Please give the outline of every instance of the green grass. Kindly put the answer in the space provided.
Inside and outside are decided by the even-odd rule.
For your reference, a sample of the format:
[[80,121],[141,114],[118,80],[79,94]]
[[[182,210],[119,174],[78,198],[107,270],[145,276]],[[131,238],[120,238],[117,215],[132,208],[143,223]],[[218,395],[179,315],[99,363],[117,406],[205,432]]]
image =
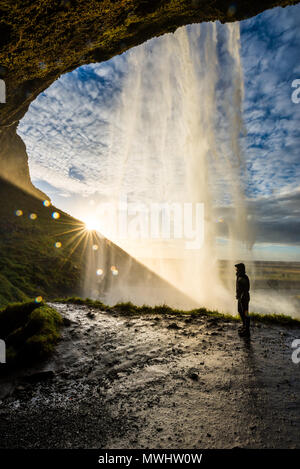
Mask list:
[[[40,296],[47,299],[63,295],[79,294],[85,266],[83,256],[83,242],[79,243],[77,249],[73,250],[75,243],[71,237],[83,229],[83,224],[52,206],[44,207],[43,201],[0,179],[0,221],[0,307],[15,301],[23,301]],[[52,218],[53,211],[60,213],[60,218],[56,220]],[[63,244],[59,249],[54,246],[57,240]],[[23,216],[16,216],[16,210],[22,210]],[[29,219],[32,213],[36,214],[36,219]]]
[[11,303],[9,302],[20,301],[25,301],[29,299],[27,295],[16,286],[11,283],[4,275],[0,274],[0,305],[3,305]]
[[[83,305],[104,311],[110,312],[118,312],[119,314],[128,316],[133,315],[149,314],[162,315],[166,314],[171,315],[197,315],[209,317],[214,317],[221,320],[232,321],[240,321],[239,317],[219,312],[215,310],[208,310],[205,308],[192,309],[187,311],[173,308],[167,305],[147,306],[149,305],[137,306],[130,302],[122,303],[118,303],[113,306],[108,306],[97,300],[92,300],[89,298],[69,297],[71,298],[59,298],[54,301],[66,304],[72,304]],[[267,314],[249,313],[252,320],[259,323],[271,324],[289,326],[300,327],[300,320],[281,314]]]
[[277,324],[291,326],[300,327],[300,320],[287,315],[279,314],[267,314],[251,313],[250,315],[253,320],[259,322],[267,324]]
[[71,297],[67,298],[59,298],[55,299],[55,302],[58,302],[66,304],[72,304],[83,305],[93,307],[97,309],[105,310],[109,310],[110,307],[98,300],[93,300],[89,298],[84,299],[79,297]]
[[17,365],[28,364],[46,357],[53,352],[55,346],[60,336],[60,326],[64,323],[61,315],[54,309],[43,303],[38,303],[34,301],[11,304],[0,311],[0,338],[6,341],[6,357],[8,365]]

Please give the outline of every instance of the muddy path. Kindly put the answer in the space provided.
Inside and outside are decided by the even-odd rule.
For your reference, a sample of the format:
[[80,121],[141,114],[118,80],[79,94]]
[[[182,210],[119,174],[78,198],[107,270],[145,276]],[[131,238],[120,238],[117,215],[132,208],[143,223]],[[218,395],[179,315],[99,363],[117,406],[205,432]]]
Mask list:
[[165,315],[122,316],[116,313],[101,312],[85,306],[54,304],[66,319],[67,325],[63,328],[62,337],[52,358],[47,363],[0,380],[0,447],[5,448],[242,448],[300,448],[300,364],[294,364],[291,359],[291,342],[300,337],[300,330],[288,327],[253,324],[251,342],[239,337],[237,331],[239,324],[215,318]]

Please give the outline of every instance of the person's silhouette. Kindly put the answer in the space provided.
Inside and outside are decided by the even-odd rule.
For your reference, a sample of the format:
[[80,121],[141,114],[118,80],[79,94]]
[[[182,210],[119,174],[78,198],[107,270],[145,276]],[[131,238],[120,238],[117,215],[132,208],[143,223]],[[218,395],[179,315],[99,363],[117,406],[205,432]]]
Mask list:
[[249,306],[250,296],[249,292],[250,288],[250,282],[246,272],[244,263],[240,263],[235,265],[236,271],[236,298],[238,301],[238,312],[241,318],[243,325],[239,332],[240,335],[250,337],[250,327]]

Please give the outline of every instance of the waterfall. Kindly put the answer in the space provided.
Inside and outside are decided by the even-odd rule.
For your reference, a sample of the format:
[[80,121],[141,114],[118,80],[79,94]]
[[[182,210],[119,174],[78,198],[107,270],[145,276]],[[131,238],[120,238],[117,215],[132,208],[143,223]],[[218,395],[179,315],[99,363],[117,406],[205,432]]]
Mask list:
[[[156,38],[127,52],[120,92],[117,100],[117,104],[111,112],[108,150],[110,159],[113,163],[114,173],[109,175],[111,190],[108,201],[116,205],[125,198],[127,202],[136,204],[144,214],[153,203],[166,203],[184,207],[184,204],[204,204],[204,244],[196,249],[187,249],[183,239],[127,239],[115,233],[116,218],[107,217],[104,233],[136,258],[193,299],[197,304],[221,310],[233,311],[234,305],[234,261],[248,257],[252,233],[246,206],[244,190],[246,169],[240,142],[243,131],[242,111],[243,91],[243,78],[240,54],[240,41],[239,22],[225,25],[209,23],[179,28],[175,33]],[[220,272],[219,257],[226,257],[229,261],[227,265],[228,272],[223,272],[223,280]],[[151,303],[151,295],[144,298],[144,303]]]

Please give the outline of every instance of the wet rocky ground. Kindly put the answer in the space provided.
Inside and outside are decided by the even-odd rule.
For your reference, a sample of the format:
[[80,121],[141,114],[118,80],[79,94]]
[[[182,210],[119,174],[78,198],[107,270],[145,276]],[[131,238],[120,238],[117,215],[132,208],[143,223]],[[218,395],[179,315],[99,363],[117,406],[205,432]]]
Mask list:
[[300,329],[275,325],[253,324],[251,341],[241,338],[236,331],[240,324],[213,317],[161,315],[126,316],[111,312],[103,312],[85,306],[54,304],[66,320],[62,336],[54,354],[48,362],[0,379],[0,448],[7,448],[270,448],[300,448],[300,364],[293,364],[291,342],[300,338]]

